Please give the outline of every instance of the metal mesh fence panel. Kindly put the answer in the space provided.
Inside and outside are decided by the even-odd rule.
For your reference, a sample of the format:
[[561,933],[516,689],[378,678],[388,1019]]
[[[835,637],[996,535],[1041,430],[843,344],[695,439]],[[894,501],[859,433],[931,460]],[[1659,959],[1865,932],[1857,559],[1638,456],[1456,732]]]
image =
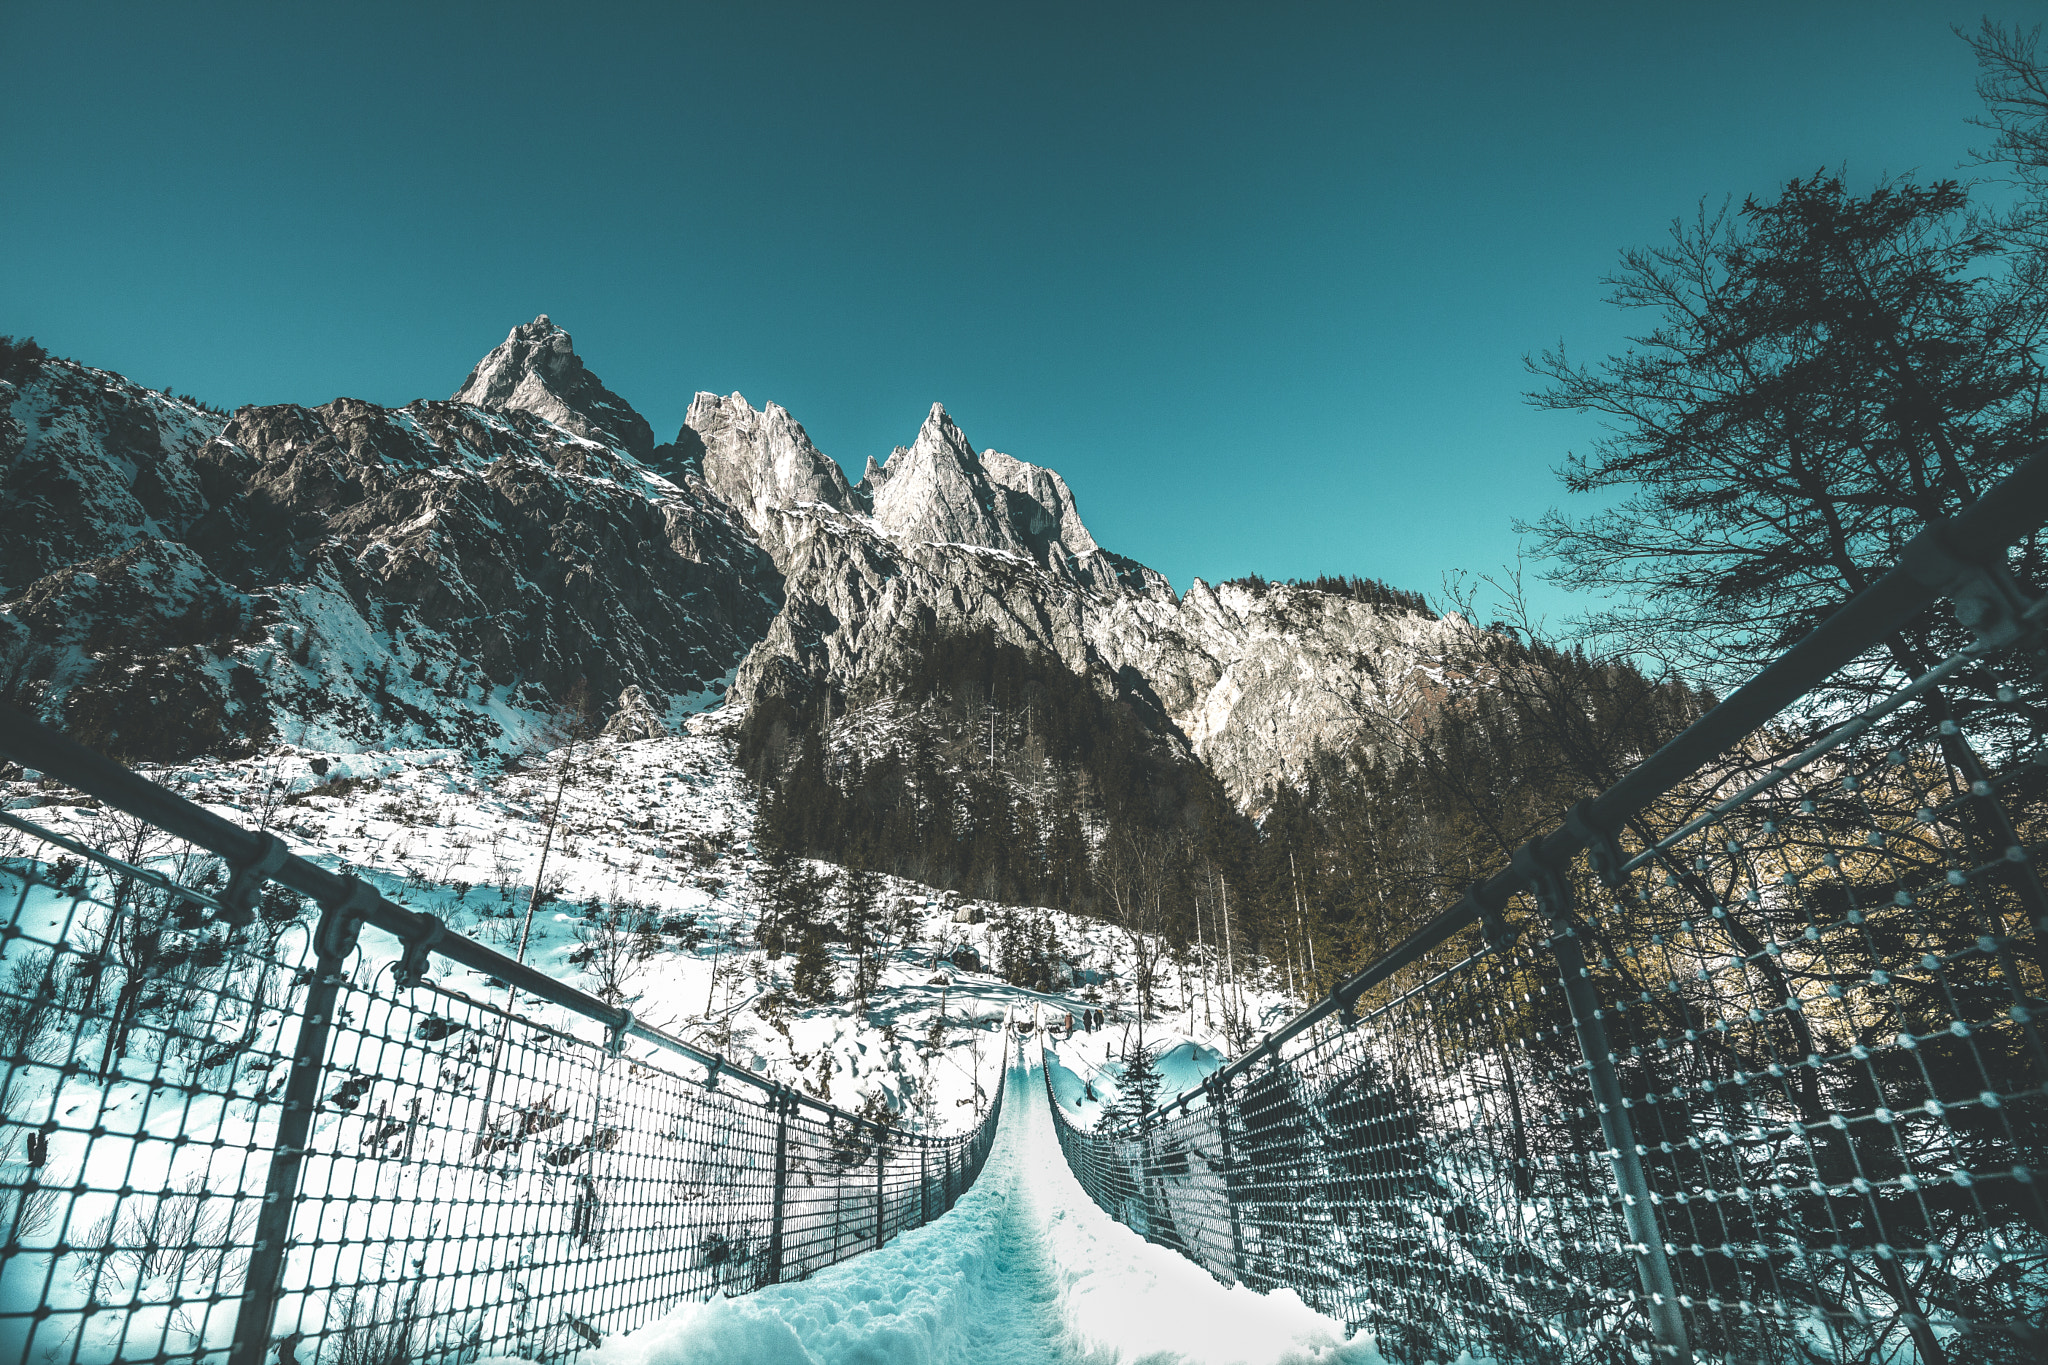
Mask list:
[[[946,1139],[908,1133],[682,1057],[565,1011],[558,1027],[507,1004],[502,987],[485,1001],[401,972],[402,955],[363,948],[330,960],[315,953],[327,924],[297,895],[272,886],[250,916],[223,915],[218,861],[145,843],[192,887],[4,814],[15,847],[0,866],[0,1041],[8,1067],[0,1094],[0,1355],[63,1361],[247,1359],[313,1363],[570,1356],[684,1302],[804,1277],[941,1215],[975,1179],[992,1143],[1003,1092],[973,1131]],[[285,1201],[273,1291],[245,1284],[261,1236],[258,1213],[273,1190]],[[245,1288],[270,1297],[276,1315],[267,1340],[236,1342]],[[309,1076],[309,1113],[290,1125],[295,1069]]]
[[1980,673],[1871,713],[1848,742],[1789,762],[1631,861],[1631,873],[1581,911],[1580,930],[1656,1218],[1696,1349],[1734,1359],[1887,1358],[2035,1361],[2048,1346],[2048,1209],[2040,1185],[2048,1141],[2048,1061],[2040,1031],[2048,957],[2048,905],[2035,865],[2042,834],[2044,768],[2039,708]]
[[301,1181],[274,1334],[303,1340],[299,1360],[427,1359],[485,1352],[555,1359],[646,1323],[677,1303],[799,1278],[860,1253],[946,1208],[936,1181],[950,1165],[971,1174],[978,1133],[941,1141],[906,1133],[726,1079],[712,1086],[647,1056],[615,1055],[601,1038],[579,1038],[426,983],[406,992],[357,962],[338,1000],[319,1113]]
[[1275,1049],[1225,1091],[1189,1098],[1135,1133],[1104,1135],[1077,1129],[1054,1105],[1060,1141],[1072,1169],[1097,1204],[1148,1239],[1183,1251],[1223,1280],[1265,1290],[1285,1286],[1352,1329],[1370,1328],[1391,1360],[1418,1361],[1456,1358],[1568,1359],[1596,1343],[1628,1340],[1635,1324],[1632,1264],[1617,1245],[1599,1131],[1568,1068],[1569,1024],[1561,1042],[1544,1023],[1564,1016],[1555,973],[1539,940],[1524,939],[1413,970],[1403,989],[1350,1027],[1333,1017]]
[[[250,1239],[276,1144],[280,1089],[297,1034],[309,935],[295,900],[275,899],[240,938],[230,938],[217,923],[214,898],[143,867],[94,860],[88,850],[30,843],[16,827],[0,831],[0,965],[0,1343],[0,1358],[44,1361],[184,1359],[228,1344],[243,1289]],[[131,824],[123,850],[218,887],[218,867]]]
[[2040,1189],[2048,1139],[2048,1062],[2040,1030],[2048,987],[2048,903],[2036,871],[2048,778],[2040,693],[2017,690],[1971,648],[1801,749],[1792,720],[1755,736],[1668,793],[1656,809],[1570,866],[1536,867],[1507,917],[1461,931],[1375,987],[1350,1021],[1331,1010],[1132,1128],[1092,1134],[1059,1119],[1062,1150],[1089,1195],[1112,1216],[1235,1283],[1288,1287],[1353,1328],[1371,1328],[1389,1360],[1601,1361],[1685,1357],[1734,1362],[2037,1360],[2048,1346],[2048,1205]]

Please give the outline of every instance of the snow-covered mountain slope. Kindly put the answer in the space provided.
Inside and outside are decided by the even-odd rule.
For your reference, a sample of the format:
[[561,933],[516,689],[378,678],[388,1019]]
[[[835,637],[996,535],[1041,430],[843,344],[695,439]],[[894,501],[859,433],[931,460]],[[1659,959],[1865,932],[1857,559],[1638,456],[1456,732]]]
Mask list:
[[48,359],[23,363],[0,375],[0,526],[0,589],[11,592],[65,564],[97,559],[141,540],[178,537],[198,521],[210,503],[197,453],[222,429],[224,417],[183,400],[140,387],[110,372]]
[[450,745],[474,748],[528,744],[580,681],[605,706],[631,686],[654,711],[676,713],[711,702],[780,606],[779,576],[734,513],[693,473],[657,473],[643,423],[575,359],[567,334],[541,318],[492,351],[455,400],[387,409],[356,400],[242,409],[229,420],[74,362],[41,359],[0,389],[0,693],[116,753],[160,759],[253,750],[277,739],[324,749]]
[[162,760],[255,751],[280,740],[327,750],[448,746],[512,749],[532,743],[579,683],[607,715],[621,700],[660,727],[718,699],[833,692],[895,660],[913,634],[984,627],[1103,679],[1209,764],[1235,800],[1249,807],[1269,783],[1302,778],[1317,748],[1348,748],[1375,715],[1413,705],[1423,679],[1473,633],[1463,621],[1303,588],[1197,582],[1180,598],[1161,575],[1098,544],[1059,473],[974,444],[936,403],[912,439],[853,483],[781,406],[699,392],[675,441],[656,446],[647,422],[585,366],[566,331],[545,316],[517,327],[475,367],[452,400],[387,409],[358,400],[243,408],[230,418],[73,362],[9,352],[0,375],[0,694],[121,755]]
[[910,447],[900,447],[852,489],[785,411],[773,404],[758,414],[741,397],[698,394],[676,446],[702,446],[706,481],[737,509],[785,575],[786,605],[737,675],[736,698],[838,689],[889,659],[919,628],[992,629],[1007,642],[1051,650],[1078,674],[1105,668],[1125,689],[1147,693],[1243,804],[1271,782],[1301,778],[1318,747],[1341,749],[1358,739],[1373,711],[1412,702],[1415,681],[1473,635],[1467,624],[1300,587],[1195,584],[1178,600],[1161,575],[1102,549],[1081,521],[1071,492],[1060,475],[995,451],[977,452],[941,406],[934,405]]
[[[763,905],[753,799],[735,766],[724,714],[694,716],[680,735],[628,742],[607,739],[482,767],[458,749],[323,754],[286,745],[260,758],[148,768],[146,776],[241,824],[269,828],[305,857],[364,877],[397,902],[438,915],[453,928],[514,955],[586,990],[624,1000],[640,1018],[844,1108],[882,1103],[931,1131],[961,1131],[992,1091],[1006,1019],[1057,1024],[1093,1006],[1106,1012],[1106,1028],[1077,1034],[1068,1055],[1099,1097],[1115,1095],[1121,1056],[1141,1036],[1150,1051],[1184,1050],[1196,1069],[1216,1065],[1229,1046],[1220,995],[1229,990],[1241,1034],[1275,1024],[1295,1008],[1266,969],[1243,963],[1234,982],[1210,954],[1159,953],[1154,1015],[1140,1026],[1133,987],[1134,945],[1117,927],[1052,910],[1015,910],[883,877],[879,899],[887,932],[880,974],[864,1009],[853,1000],[854,956],[843,935],[827,934],[832,999],[804,1000],[793,995],[794,956],[768,957],[756,932]],[[47,828],[106,845],[105,814],[38,782],[0,782],[0,802]],[[1062,964],[1045,991],[1010,984],[997,974],[1005,923],[1017,914],[1044,919]],[[808,865],[824,884],[815,915],[830,926],[841,920],[841,870],[822,863]],[[496,1004],[503,1000],[481,976],[459,973],[453,988]],[[398,944],[366,932],[366,952],[396,959]],[[537,879],[545,895],[526,917]],[[17,852],[0,830],[0,857]]]

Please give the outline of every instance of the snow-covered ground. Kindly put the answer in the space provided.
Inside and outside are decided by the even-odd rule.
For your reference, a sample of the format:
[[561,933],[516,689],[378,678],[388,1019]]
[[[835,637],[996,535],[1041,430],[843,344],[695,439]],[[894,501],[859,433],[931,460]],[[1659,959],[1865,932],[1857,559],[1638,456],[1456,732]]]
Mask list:
[[[719,718],[703,717],[670,738],[592,744],[500,764],[449,751],[326,754],[290,749],[258,759],[153,770],[147,775],[243,825],[273,829],[301,856],[365,877],[391,897],[504,950],[592,991],[605,984],[589,960],[590,908],[630,907],[633,951],[613,960],[610,984],[639,1017],[843,1108],[886,1102],[909,1128],[956,1134],[973,1126],[1006,1063],[1006,1018],[1064,1027],[1091,1008],[1106,1013],[1104,1027],[1061,1038],[1053,1083],[1075,1121],[1089,1125],[1118,1090],[1123,1050],[1140,1035],[1131,985],[1133,945],[1119,928],[1062,914],[982,904],[889,878],[880,899],[892,927],[881,976],[863,1010],[848,998],[854,968],[845,943],[832,942],[838,1000],[807,1004],[790,998],[792,958],[769,961],[756,941],[759,859],[751,839],[755,809]],[[1012,1085],[1001,1145],[971,1196],[939,1223],[804,1284],[690,1310],[636,1338],[685,1360],[1372,1359],[1336,1354],[1330,1326],[1297,1302],[1224,1289],[1191,1263],[1140,1240],[1097,1211],[1065,1170],[1037,1076]],[[1257,1028],[1269,1027],[1293,1007],[1257,977],[1226,984],[1214,963],[1159,953],[1158,1011],[1141,1026],[1170,1097],[1221,1063],[1225,989]],[[176,873],[171,850],[49,786],[0,782],[0,803],[34,822]],[[1002,919],[1019,913],[1043,919],[1058,944],[1060,989],[1033,992],[994,975]],[[81,1072],[58,1085],[10,1090],[4,1116],[18,1126],[99,1102],[97,1082]],[[93,1160],[139,1162],[151,1189],[183,1178],[171,1145],[102,1141]],[[52,1139],[43,1181],[111,1187],[104,1172],[88,1171],[84,1137],[67,1129]],[[155,1073],[110,1087],[102,1108],[123,1106],[119,1132],[155,1132]],[[499,1005],[504,989],[442,961],[435,974],[447,990]],[[380,980],[401,945],[366,930],[357,980]],[[520,1012],[593,1039],[596,1026],[524,1000]],[[51,857],[47,847],[0,832],[0,856]],[[37,893],[24,912],[60,916],[73,908],[67,897]],[[225,1310],[185,1333],[210,1345],[229,1324]],[[828,887],[821,912],[835,916],[837,868],[811,865]],[[1217,1314],[1263,1325],[1254,1339],[1229,1331]],[[34,936],[51,944],[71,933],[53,921]],[[536,879],[546,893],[526,921]],[[322,1110],[319,1125],[347,1122]]]
[[687,1305],[661,1320],[580,1357],[581,1365],[699,1365],[743,1361],[755,1365],[1038,1365],[1042,1362],[1146,1362],[1152,1365],[1277,1365],[1284,1361],[1382,1365],[1368,1336],[1346,1339],[1341,1325],[1309,1309],[1291,1290],[1262,1295],[1242,1286],[1224,1286],[1178,1254],[1145,1241],[1098,1210],[1071,1175],[1061,1155],[1032,1046],[1012,1072],[996,1145],[979,1181],[951,1212],[879,1249],[795,1284],[775,1285],[741,1297]]
[[[258,759],[147,770],[147,776],[241,824],[276,831],[298,855],[366,878],[391,898],[510,954],[520,951],[540,969],[593,991],[601,984],[581,955],[589,905],[628,906],[630,923],[653,928],[621,965],[620,996],[639,1018],[846,1109],[877,1096],[930,1132],[961,1132],[994,1087],[993,1034],[1006,1014],[1058,1024],[1090,1007],[1106,1011],[1106,1028],[1076,1037],[1069,1064],[1101,1094],[1114,1093],[1120,1053],[1138,1037],[1129,939],[1115,926],[1050,910],[1021,910],[972,901],[895,878],[883,878],[882,907],[897,920],[880,978],[864,1012],[849,999],[853,969],[846,943],[831,942],[839,1000],[810,1005],[788,999],[794,958],[769,961],[753,937],[759,911],[753,798],[732,760],[728,718],[713,712],[669,738],[581,745],[569,761],[570,781],[560,785],[561,750],[499,764],[448,750],[327,754],[289,748]],[[1227,988],[1256,1029],[1270,1028],[1299,1006],[1252,972],[1228,986],[1216,962],[1160,953],[1155,1015],[1142,1026],[1147,1048],[1164,1052],[1162,1097],[1192,1084],[1228,1051],[1221,996]],[[999,920],[1010,913],[1045,917],[1074,976],[1066,988],[1041,992],[1010,985],[995,974]],[[0,800],[23,816],[76,838],[104,838],[99,811],[38,803],[50,793],[20,782],[0,785]],[[503,1001],[476,975],[458,972],[444,984],[482,1000]],[[363,951],[372,964],[397,956],[399,945],[366,931]],[[823,914],[836,916],[835,866],[811,865],[828,882]],[[549,894],[525,923],[537,876]],[[980,970],[942,960],[971,948]],[[1091,1124],[1096,1110],[1084,1099],[1074,1113]],[[540,1006],[521,1005],[550,1023],[565,1024]],[[553,840],[546,830],[560,784]]]

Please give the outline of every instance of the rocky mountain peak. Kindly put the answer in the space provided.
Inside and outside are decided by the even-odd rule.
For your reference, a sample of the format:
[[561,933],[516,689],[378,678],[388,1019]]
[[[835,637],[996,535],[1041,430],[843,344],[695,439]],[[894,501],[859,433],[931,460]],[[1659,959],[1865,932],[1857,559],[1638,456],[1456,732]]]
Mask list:
[[939,402],[933,404],[912,446],[895,450],[881,470],[881,482],[871,488],[875,521],[886,534],[903,541],[965,544],[1024,554],[1029,548],[1010,524],[1007,501],[987,475],[971,444]]
[[941,442],[963,454],[964,458],[973,459],[973,451],[971,445],[945,409],[942,402],[934,401],[921,426],[917,440],[919,444],[929,440]]
[[506,340],[483,357],[452,399],[490,409],[526,411],[581,437],[619,448],[644,461],[652,456],[655,444],[651,427],[627,402],[606,388],[576,353],[570,334],[543,313],[531,323],[512,328]]
[[1004,492],[1010,523],[1040,561],[1045,562],[1052,543],[1058,542],[1078,561],[1101,549],[1079,518],[1070,488],[1058,473],[990,449],[982,454],[979,462],[987,478]]
[[694,444],[701,449],[701,474],[713,491],[740,510],[759,534],[766,534],[769,509],[790,509],[807,503],[822,504],[840,512],[853,510],[859,502],[839,465],[819,451],[803,427],[783,407],[771,401],[757,412],[739,392],[726,396],[701,391],[694,396],[676,446]]

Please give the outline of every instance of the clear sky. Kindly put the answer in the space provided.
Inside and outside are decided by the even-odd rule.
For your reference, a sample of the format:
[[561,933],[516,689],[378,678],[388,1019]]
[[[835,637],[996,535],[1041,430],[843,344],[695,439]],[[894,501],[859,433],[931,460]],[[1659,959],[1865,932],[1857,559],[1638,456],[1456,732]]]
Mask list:
[[[586,361],[669,438],[698,388],[782,402],[849,471],[911,439],[929,403],[943,400],[971,440],[1062,471],[1097,539],[1173,579],[1361,573],[1434,594],[1446,570],[1496,568],[1516,556],[1511,523],[1565,498],[1552,470],[1587,429],[1525,406],[1522,356],[1561,340],[1589,361],[1619,346],[1625,324],[1598,284],[1624,246],[1651,242],[1704,197],[1763,192],[1820,167],[1950,176],[1972,142],[1974,58],[1948,26],[1975,26],[1982,9],[1941,3],[1526,4],[648,4],[161,5],[9,0],[0,7],[0,331],[219,404],[445,397],[511,326],[544,311],[571,330]],[[2037,21],[2033,0],[1993,16]]]

